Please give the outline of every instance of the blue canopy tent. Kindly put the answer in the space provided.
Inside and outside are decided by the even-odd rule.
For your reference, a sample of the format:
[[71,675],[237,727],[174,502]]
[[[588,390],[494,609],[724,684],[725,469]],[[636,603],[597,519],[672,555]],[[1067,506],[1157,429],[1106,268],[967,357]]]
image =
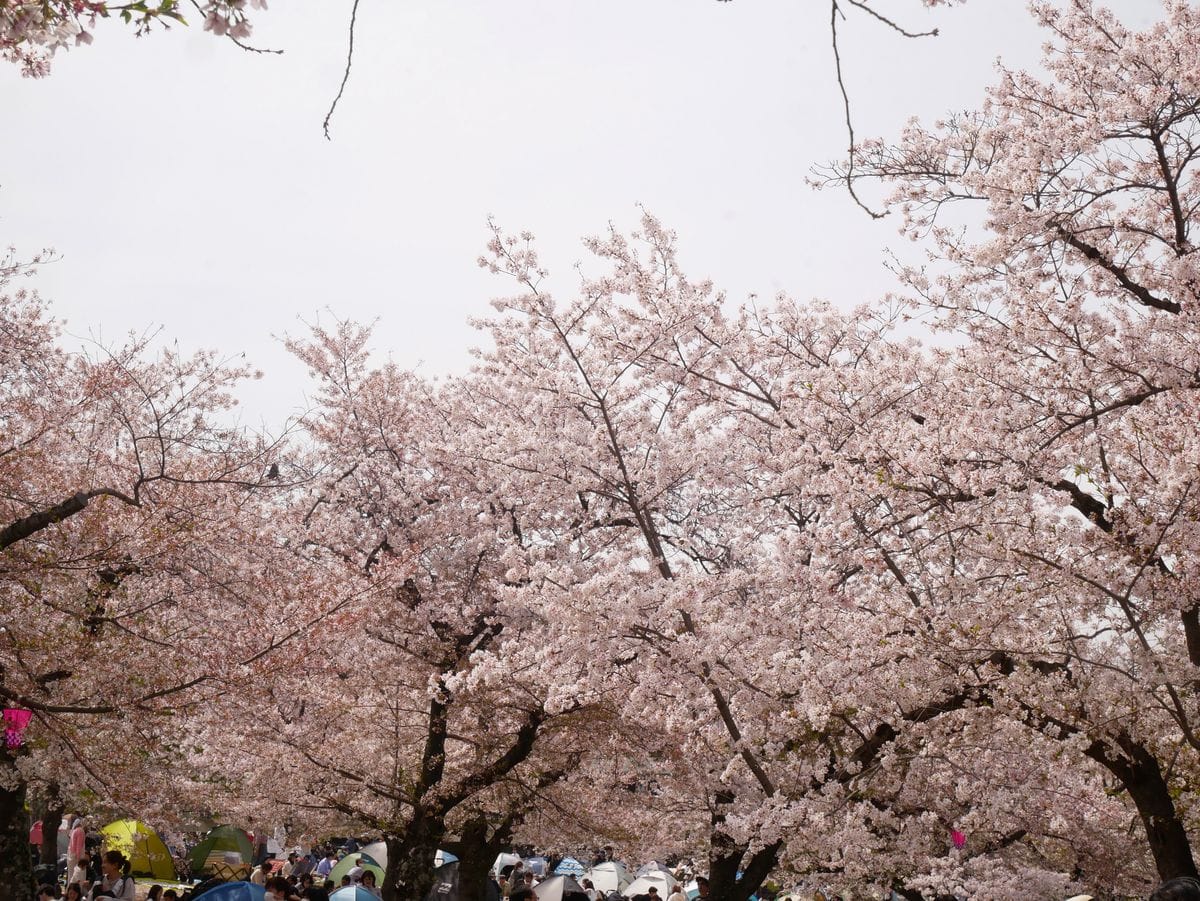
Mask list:
[[265,895],[265,887],[245,881],[233,881],[216,885],[204,892],[199,896],[209,901],[264,901]]

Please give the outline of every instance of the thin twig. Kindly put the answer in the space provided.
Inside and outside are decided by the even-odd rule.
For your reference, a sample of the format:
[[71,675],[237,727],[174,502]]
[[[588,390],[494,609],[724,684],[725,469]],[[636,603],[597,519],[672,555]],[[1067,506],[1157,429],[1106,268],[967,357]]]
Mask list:
[[875,10],[864,0],[847,0],[850,4],[866,12],[905,37],[911,38],[930,37],[937,37],[939,32],[937,28],[922,32],[910,32],[891,19]]
[[[268,54],[281,55],[285,52],[281,49],[277,50],[271,49],[254,47],[243,42],[231,34],[225,34],[226,38],[243,50],[250,52],[261,54]],[[202,17],[204,12],[197,0],[191,0],[191,4]]]
[[844,81],[838,41],[837,19],[841,12],[837,0],[831,0],[831,30],[832,46],[835,62],[836,79],[843,100],[845,123],[849,139],[848,163],[845,175],[845,184],[850,195],[857,205],[875,219],[882,219],[885,214],[877,212],[865,204],[856,193],[853,183],[855,160],[855,138],[848,92]]
[[233,43],[241,49],[250,52],[260,54],[267,54],[282,55],[285,51],[281,49],[272,49],[255,47],[244,43],[230,34],[229,38]]
[[351,71],[354,45],[354,32],[359,0],[354,0],[352,10],[349,29],[349,44],[346,64],[342,81],[338,91],[324,120],[323,125],[324,134],[327,140],[331,140],[329,129],[331,119],[342,96]]

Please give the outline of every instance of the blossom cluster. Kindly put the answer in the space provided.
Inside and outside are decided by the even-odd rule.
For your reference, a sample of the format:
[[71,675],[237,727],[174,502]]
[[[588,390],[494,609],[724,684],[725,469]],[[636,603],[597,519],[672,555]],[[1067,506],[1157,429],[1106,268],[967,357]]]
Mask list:
[[[0,0],[0,58],[20,66],[23,74],[29,77],[44,77],[49,73],[53,56],[57,51],[92,42],[97,22],[102,19],[118,18],[135,29],[136,34],[143,35],[156,25],[167,27],[172,23],[187,24],[178,0],[136,0],[132,2],[116,3],[105,0]],[[206,0],[198,7],[206,29],[217,35],[241,40],[250,37],[252,26],[247,9],[262,10],[267,9],[267,0]]]

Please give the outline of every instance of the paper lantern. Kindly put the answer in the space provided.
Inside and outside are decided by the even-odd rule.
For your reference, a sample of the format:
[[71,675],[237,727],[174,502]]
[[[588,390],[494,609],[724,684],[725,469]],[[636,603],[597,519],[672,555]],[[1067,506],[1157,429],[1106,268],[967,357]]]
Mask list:
[[32,717],[32,711],[19,708],[4,708],[3,715],[5,744],[10,749],[15,749],[23,744],[23,734]]

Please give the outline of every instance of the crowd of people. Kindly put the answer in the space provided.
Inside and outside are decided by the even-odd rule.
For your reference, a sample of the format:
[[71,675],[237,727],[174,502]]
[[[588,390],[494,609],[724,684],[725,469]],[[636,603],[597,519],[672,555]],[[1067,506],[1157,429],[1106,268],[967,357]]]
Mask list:
[[[374,872],[359,866],[353,868],[337,882],[329,878],[329,867],[322,873],[315,868],[302,872],[298,854],[293,853],[283,862],[267,856],[250,871],[248,882],[264,887],[267,901],[329,901],[330,895],[340,887],[356,885],[379,898],[380,892]],[[91,870],[91,857],[86,851],[71,869],[64,889],[56,882],[44,882],[38,890],[38,901],[93,901],[110,898],[114,901],[137,901],[136,881],[130,872],[130,861],[118,850],[109,850],[99,856],[98,871]],[[218,878],[202,881],[192,888],[181,892],[155,884],[149,888],[145,901],[190,901],[215,884],[226,880]]]
[[[360,849],[353,838],[336,848],[331,844],[277,858],[268,852],[265,837],[255,837],[253,866],[245,878],[264,889],[265,901],[328,901],[337,889],[356,886],[376,897],[382,897],[375,869],[358,858],[337,881],[333,877],[341,858]],[[88,834],[83,818],[69,816],[63,830],[65,855],[48,873],[45,865],[36,868],[43,880],[37,891],[37,901],[141,901],[129,860],[119,849],[99,850],[97,838]],[[487,901],[537,901],[536,885],[552,876],[556,860],[543,861],[537,866],[521,861],[491,871],[487,888]],[[1150,896],[1148,901],[1200,901],[1200,878],[1182,877],[1163,882]],[[629,897],[628,901],[690,901],[683,885],[691,879],[683,870],[662,871],[671,878],[666,896],[654,885]],[[218,876],[182,889],[151,885],[143,901],[190,901],[226,879]],[[602,892],[584,875],[577,880],[588,901],[627,901],[619,891]],[[707,901],[711,894],[708,879],[696,875],[693,888],[696,901]],[[36,824],[29,837],[33,848],[41,846],[40,824]],[[610,859],[611,848],[598,855],[596,864]],[[814,896],[822,901],[838,901],[837,896],[825,896],[819,892]],[[769,901],[773,896],[768,892],[760,892],[760,901]],[[937,897],[936,901],[959,901],[950,895]],[[1092,900],[1084,895],[1070,901]]]
[[[489,894],[495,899],[506,899],[510,901],[536,901],[535,886],[541,881],[534,872],[516,865],[511,870],[507,867],[499,872],[493,872],[489,878]],[[645,892],[636,894],[627,899],[621,892],[615,891],[605,894],[595,887],[591,879],[584,877],[578,881],[589,901],[604,901],[619,898],[623,901],[689,901],[681,882],[673,882],[670,894],[664,899],[656,886],[648,886]],[[700,899],[709,899],[709,884],[706,878],[698,877],[696,881]]]

